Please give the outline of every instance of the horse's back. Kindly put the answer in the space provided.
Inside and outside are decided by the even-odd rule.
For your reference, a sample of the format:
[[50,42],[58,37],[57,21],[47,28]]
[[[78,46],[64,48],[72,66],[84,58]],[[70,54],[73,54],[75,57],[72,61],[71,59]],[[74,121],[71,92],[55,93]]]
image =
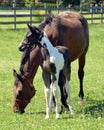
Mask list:
[[49,38],[53,44],[54,46],[59,45],[65,46],[69,48],[71,56],[71,61],[72,61],[78,58],[84,53],[86,53],[87,49],[88,49],[89,41],[89,37],[88,24],[86,20],[81,14],[72,12],[63,12],[65,13],[61,13],[55,16],[52,21],[51,24],[47,25],[44,29],[44,30],[47,34]]

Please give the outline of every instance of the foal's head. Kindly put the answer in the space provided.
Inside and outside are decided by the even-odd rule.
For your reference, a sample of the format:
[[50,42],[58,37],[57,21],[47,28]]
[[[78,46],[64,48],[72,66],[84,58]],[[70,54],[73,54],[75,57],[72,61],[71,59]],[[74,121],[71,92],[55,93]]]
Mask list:
[[34,87],[30,81],[26,79],[28,78],[24,77],[26,76],[22,76],[18,74],[17,73],[14,69],[13,74],[15,78],[15,80],[14,87],[15,85],[14,90],[14,101],[13,108],[14,112],[20,113],[24,113],[25,111],[24,110],[26,106],[27,106],[31,99],[35,94],[36,91]]
[[29,30],[25,36],[20,46],[19,45],[19,50],[22,51],[26,50],[26,49],[30,48],[34,45],[37,45],[39,43],[39,39],[40,41],[43,35],[42,31],[40,31],[37,27],[33,27],[28,24],[27,25],[29,29]]

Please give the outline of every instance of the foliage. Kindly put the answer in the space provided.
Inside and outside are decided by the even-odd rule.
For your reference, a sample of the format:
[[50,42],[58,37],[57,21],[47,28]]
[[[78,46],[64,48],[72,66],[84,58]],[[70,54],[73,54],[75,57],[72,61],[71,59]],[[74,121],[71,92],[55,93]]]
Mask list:
[[15,0],[17,8],[18,7],[24,7],[25,5],[25,0]]
[[[28,6],[28,7],[32,5],[33,7],[35,4],[35,0],[4,0],[0,0],[0,6],[12,6],[13,2],[14,1],[16,1],[16,6],[20,7],[27,6]],[[73,6],[76,5],[80,5],[81,0],[60,0],[60,5],[67,6],[70,4]],[[82,3],[92,3],[90,2],[94,3],[98,3],[97,4],[101,1],[103,0],[95,0],[89,1],[91,0],[87,1],[89,0],[84,0],[84,2]],[[83,1],[83,0],[82,0],[82,1]]]
[[61,5],[66,6],[70,5],[68,4],[75,5],[80,5],[80,0],[61,0]]
[[1,0],[0,3],[1,6],[10,6],[12,4],[12,0]]
[[35,0],[25,0],[25,6],[28,7],[36,5],[35,4]]
[[45,114],[45,101],[43,83],[41,76],[41,69],[39,68],[35,78],[34,80],[34,84],[37,90],[36,96],[32,99],[31,103],[27,106],[26,111],[26,113],[22,115],[16,114],[14,114],[12,110],[13,98],[13,89],[14,78],[12,73],[12,69],[15,68],[18,72],[22,53],[18,51],[18,46],[27,30],[28,29],[10,30],[11,29],[5,30],[0,30],[0,122],[1,120],[0,126],[0,130],[104,130],[104,64],[104,40],[103,36],[104,32],[104,24],[93,24],[89,25],[90,35],[90,43],[89,50],[87,56],[85,69],[84,88],[85,95],[84,100],[84,104],[80,105],[77,103],[78,99],[79,83],[77,75],[77,71],[78,69],[77,65],[77,61],[73,62],[71,66],[72,68],[71,74],[72,72],[70,84],[71,84],[71,95],[75,112],[75,116],[72,116],[68,113],[63,113],[61,114],[61,118],[60,120],[56,120],[54,111],[49,120],[44,120]]
[[67,6],[70,4],[71,6],[80,5],[81,1],[82,1],[83,4],[87,3],[85,4],[97,3],[97,4],[102,0],[91,0],[93,1],[88,0],[90,1],[86,0],[61,0],[60,5]]
[[1,6],[12,6],[14,2],[15,3],[17,4],[15,5],[20,7],[25,5],[24,2],[25,4],[25,0],[1,0],[0,3]]

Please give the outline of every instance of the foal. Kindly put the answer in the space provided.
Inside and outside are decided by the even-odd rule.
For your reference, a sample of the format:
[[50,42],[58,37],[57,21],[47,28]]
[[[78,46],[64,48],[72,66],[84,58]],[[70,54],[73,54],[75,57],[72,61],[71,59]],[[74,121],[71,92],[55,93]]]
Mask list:
[[[70,58],[70,54],[68,48],[67,48],[63,46],[58,46],[54,47],[51,43],[47,36],[45,32],[41,32],[38,28],[32,28],[29,24],[28,26],[31,32],[31,35],[28,35],[27,40],[27,41],[29,44],[33,43],[39,46],[40,50],[41,50],[42,58],[41,64],[42,70],[43,70],[42,75],[44,82],[45,87],[44,87],[45,92],[46,104],[46,120],[47,118],[48,120],[51,109],[51,103],[53,94],[54,95],[56,103],[56,117],[57,119],[60,118],[59,110],[58,97],[58,84],[59,74],[61,70],[63,71],[65,78],[65,82],[64,86],[66,90],[68,97],[69,108],[71,112],[72,115],[73,113],[72,104],[70,98],[70,87],[69,83],[70,77],[70,62],[71,64]],[[38,40],[36,43],[36,38],[35,40],[34,35]]]

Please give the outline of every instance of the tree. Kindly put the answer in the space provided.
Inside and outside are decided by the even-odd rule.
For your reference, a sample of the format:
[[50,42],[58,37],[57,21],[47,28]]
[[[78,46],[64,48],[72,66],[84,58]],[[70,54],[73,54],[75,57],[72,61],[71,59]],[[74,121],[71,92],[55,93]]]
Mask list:
[[0,3],[1,6],[11,6],[12,2],[12,0],[1,0]]
[[13,2],[17,3],[16,4],[16,6],[20,6],[18,7],[26,5],[25,4],[25,0],[0,0],[0,5],[3,6],[13,6]]
[[68,6],[70,3],[72,6],[76,5],[80,5],[80,0],[61,0],[61,5],[66,6]]
[[25,6],[29,7],[34,5],[35,4],[35,0],[25,0]]

